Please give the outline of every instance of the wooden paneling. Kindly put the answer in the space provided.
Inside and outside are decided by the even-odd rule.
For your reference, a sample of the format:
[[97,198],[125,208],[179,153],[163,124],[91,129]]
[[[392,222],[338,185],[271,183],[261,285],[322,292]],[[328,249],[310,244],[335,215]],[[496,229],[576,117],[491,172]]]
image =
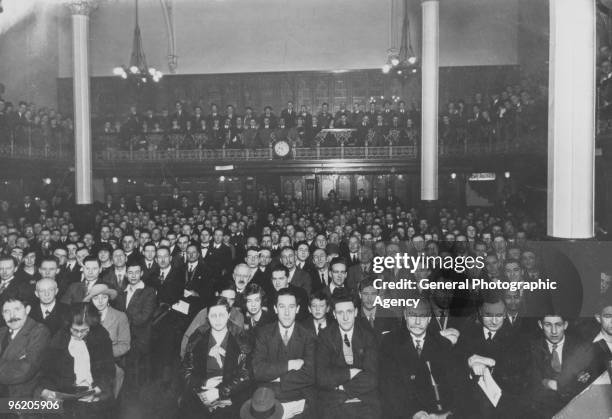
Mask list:
[[[202,105],[206,114],[212,102],[222,107],[231,104],[237,107],[240,114],[247,105],[253,107],[256,113],[260,113],[266,105],[272,106],[277,115],[285,106],[287,101],[292,100],[298,107],[304,103],[311,111],[318,112],[322,103],[328,102],[330,110],[337,110],[343,101],[349,108],[354,104],[367,102],[370,97],[383,97],[399,96],[409,103],[420,103],[420,81],[418,75],[405,80],[382,74],[380,70],[358,70],[342,73],[306,72],[258,73],[202,75],[166,75],[159,84],[138,90],[122,79],[114,77],[96,77],[91,79],[91,109],[94,117],[105,117],[109,115],[124,115],[132,104],[138,104],[141,110],[151,107],[158,111],[167,108],[172,112],[176,100],[184,101],[188,109],[196,105]],[[476,90],[486,94],[498,90],[506,84],[518,82],[518,68],[513,66],[494,67],[464,67],[442,68],[440,72],[440,96],[442,105],[450,98],[471,97]],[[58,79],[58,101],[60,111],[65,114],[73,114],[72,78]]]

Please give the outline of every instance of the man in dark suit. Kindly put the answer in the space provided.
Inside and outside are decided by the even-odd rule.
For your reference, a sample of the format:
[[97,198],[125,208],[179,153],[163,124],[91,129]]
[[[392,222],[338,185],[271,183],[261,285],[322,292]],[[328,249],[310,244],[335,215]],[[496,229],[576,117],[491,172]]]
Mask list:
[[25,195],[23,199],[23,203],[19,209],[15,212],[21,217],[25,217],[27,221],[32,222],[37,222],[40,215],[40,210],[37,204],[32,201],[30,195]]
[[137,248],[138,244],[132,234],[125,234],[122,239],[122,247],[124,252],[127,259],[126,265],[127,264],[142,263],[144,257],[140,253]]
[[344,288],[335,291],[332,297],[333,312],[337,323],[323,330],[319,336],[317,348],[316,363],[318,395],[319,403],[318,410],[323,418],[337,418],[374,419],[380,417],[380,403],[378,393],[378,345],[373,334],[356,321],[358,310],[354,296]]
[[312,252],[313,257],[312,257],[314,269],[311,277],[312,279],[312,291],[313,293],[320,290],[326,289],[331,281],[331,277],[329,271],[329,265],[327,259],[327,252],[323,249],[317,249]]
[[115,249],[112,254],[113,266],[107,270],[100,281],[107,284],[111,287],[120,292],[126,289],[128,283],[126,269],[127,258],[125,252],[121,249]]
[[209,246],[206,260],[210,262],[211,268],[215,277],[220,277],[229,273],[232,268],[232,256],[231,249],[222,242],[224,233],[223,228],[215,228],[213,235],[213,241],[212,246]]
[[[525,409],[525,405],[523,395],[527,385],[525,374],[527,370],[528,349],[524,342],[517,341],[512,333],[504,325],[504,320],[506,313],[505,303],[501,295],[494,292],[483,294],[483,300],[479,309],[479,320],[465,327],[460,337],[455,350],[460,359],[464,377],[472,377],[459,387],[463,388],[461,412],[465,417],[492,417],[513,418],[522,415]],[[484,375],[488,375],[487,369],[502,391],[501,397],[496,405],[492,403],[478,384]]]
[[67,260],[66,264],[64,268],[64,275],[67,279],[67,283],[70,284],[81,281],[82,273],[82,266],[78,263],[77,258],[77,248],[76,244],[72,243],[68,243],[65,247],[67,250]]
[[361,306],[358,312],[358,321],[366,328],[373,332],[379,342],[380,342],[384,335],[398,328],[401,322],[395,313],[387,308],[375,304],[376,298],[380,291],[374,287],[372,278],[362,281],[359,285],[359,294],[361,302]]
[[170,248],[166,247],[159,247],[156,253],[156,261],[159,267],[159,276],[152,281],[152,286],[156,291],[159,305],[154,316],[152,331],[152,349],[151,357],[154,368],[152,372],[155,378],[169,379],[176,370],[180,347],[180,342],[183,334],[188,325],[188,314],[173,309],[173,307],[184,296],[184,276],[180,270],[171,266]]
[[[103,282],[100,278],[99,280],[100,266],[99,260],[94,256],[87,256],[83,262],[83,271],[84,281],[71,283],[65,294],[61,297],[61,302],[68,305],[82,302],[90,289],[97,283],[101,283]],[[107,283],[107,285],[112,286],[112,285]]]
[[288,103],[287,101],[287,108],[286,108],[281,111],[280,118],[284,119],[285,123],[288,128],[294,127],[296,124],[297,114],[294,108],[294,106],[293,102],[289,101]]
[[18,279],[15,275],[17,268],[17,264],[14,258],[10,256],[0,257],[0,304],[9,297],[19,296],[19,297],[29,301],[30,297],[30,289],[29,285],[26,281]]
[[156,245],[152,242],[147,242],[143,247],[143,264],[142,262],[143,274],[142,281],[149,287],[159,275],[159,267],[155,261],[156,253]]
[[351,204],[351,208],[354,208],[358,210],[369,210],[371,207],[371,202],[367,197],[365,193],[365,190],[363,188],[358,190],[358,197],[354,198]]
[[189,303],[189,314],[190,318],[196,315],[202,308],[207,307],[215,300],[215,279],[207,265],[201,258],[199,249],[196,244],[191,244],[186,248],[187,263],[184,268],[185,282],[185,289],[183,299]]
[[153,317],[157,306],[157,298],[154,289],[145,285],[142,280],[143,274],[142,266],[136,263],[132,263],[127,265],[127,277],[128,285],[118,296],[116,302],[117,308],[126,313],[129,321],[131,341],[130,350],[127,355],[126,369],[127,379],[136,385],[142,384],[149,377],[149,355],[151,348],[151,330]]
[[453,363],[452,345],[438,334],[428,332],[428,326],[431,320],[431,306],[427,300],[421,300],[416,307],[406,307],[404,311],[405,325],[384,336],[380,351],[380,386],[384,416],[385,418],[394,419],[425,417],[430,414],[442,416],[453,409],[453,386],[456,373]]
[[50,332],[50,336],[53,336],[64,324],[70,309],[68,305],[59,302],[55,299],[58,293],[58,285],[54,279],[46,278],[42,278],[36,282],[35,294],[38,300],[33,305],[29,314],[32,319],[47,326]]
[[288,246],[281,249],[280,260],[283,266],[285,266],[289,271],[289,283],[295,286],[303,288],[309,296],[312,290],[312,280],[308,273],[296,267],[296,258],[294,249]]
[[333,316],[330,312],[330,298],[321,288],[311,294],[309,298],[309,305],[308,310],[310,314],[308,317],[301,321],[301,323],[306,329],[311,331],[314,334],[318,336],[320,332],[335,322]]
[[0,328],[0,394],[4,397],[19,398],[17,397],[31,398],[37,385],[44,351],[46,350],[50,336],[48,329],[43,325],[31,319],[28,315],[31,308],[26,301],[17,297],[10,297],[2,303],[2,313],[6,326]]
[[277,301],[275,307],[275,311],[278,316],[278,321],[264,326],[257,333],[255,346],[253,352],[252,364],[254,378],[258,384],[267,386],[274,390],[276,398],[281,402],[297,402],[301,404],[302,412],[296,418],[308,418],[314,398],[315,366],[315,337],[296,322],[296,315],[301,308],[294,292],[290,289],[285,288],[278,291]]
[[258,266],[256,271],[251,278],[251,283],[255,283],[262,287],[269,297],[266,305],[272,310],[274,302],[269,300],[272,294],[273,288],[271,278],[271,266],[270,266],[272,258],[270,249],[263,248],[259,250],[258,261]]
[[553,416],[576,395],[574,391],[569,392],[559,388],[559,379],[565,367],[566,371],[571,364],[570,360],[579,353],[588,350],[589,342],[581,342],[577,337],[565,333],[569,323],[560,315],[551,314],[545,316],[537,322],[542,333],[530,343],[530,355],[531,365],[529,369],[530,376],[529,391],[529,401],[530,417],[539,418],[547,418]]
[[359,253],[359,263],[349,267],[346,282],[347,286],[351,289],[358,289],[360,283],[367,279],[376,279],[376,274],[372,271],[373,267],[372,264],[373,252],[369,247],[365,246],[360,248]]
[[537,323],[538,319],[531,317],[526,317],[523,304],[523,298],[519,290],[506,290],[504,293],[504,298],[507,310],[506,320],[505,318],[506,326],[520,339],[530,339],[542,335]]

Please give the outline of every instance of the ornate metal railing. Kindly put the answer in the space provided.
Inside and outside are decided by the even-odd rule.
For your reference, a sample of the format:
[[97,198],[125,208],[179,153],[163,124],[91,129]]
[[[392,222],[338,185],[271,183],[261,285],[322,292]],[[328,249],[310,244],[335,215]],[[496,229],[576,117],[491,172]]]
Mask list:
[[[137,161],[142,162],[187,161],[212,161],[216,162],[253,161],[267,161],[275,159],[272,146],[254,149],[245,148],[239,149],[226,148],[214,149],[203,148],[189,149],[181,149],[180,146],[164,150],[159,150],[154,148],[142,149],[137,148],[137,144],[130,143],[128,150],[111,147],[100,149],[96,146],[97,137],[94,141],[93,159],[98,162],[122,162]],[[476,140],[466,137],[446,141],[442,139],[439,142],[439,156],[447,158],[458,157],[506,155],[545,153],[547,148],[545,136],[531,134],[509,140],[502,140],[496,136],[490,136]],[[290,154],[285,158],[291,160],[328,160],[332,159],[361,160],[418,159],[420,146],[415,144],[401,145],[392,142],[384,146],[353,146],[341,141],[337,147],[327,147],[318,142],[312,147],[292,146]],[[64,141],[53,143],[46,141],[32,141],[32,135],[25,135],[26,141],[16,141],[12,135],[8,143],[0,143],[0,158],[60,161],[68,161],[74,158],[73,150],[66,146]],[[181,139],[177,137],[173,139],[179,144]],[[150,134],[156,137],[160,134]],[[183,134],[173,134],[178,137]]]

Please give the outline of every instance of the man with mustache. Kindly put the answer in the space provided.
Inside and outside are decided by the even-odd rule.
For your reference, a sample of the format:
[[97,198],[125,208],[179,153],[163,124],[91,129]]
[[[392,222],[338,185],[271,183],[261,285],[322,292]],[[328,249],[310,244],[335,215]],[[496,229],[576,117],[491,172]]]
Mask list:
[[43,325],[35,321],[29,317],[30,307],[27,301],[16,295],[6,296],[2,308],[2,315],[7,326],[0,328],[0,397],[22,397],[27,398],[32,397],[34,390],[38,383],[39,373],[43,357],[43,353],[47,346],[50,336],[48,329]]

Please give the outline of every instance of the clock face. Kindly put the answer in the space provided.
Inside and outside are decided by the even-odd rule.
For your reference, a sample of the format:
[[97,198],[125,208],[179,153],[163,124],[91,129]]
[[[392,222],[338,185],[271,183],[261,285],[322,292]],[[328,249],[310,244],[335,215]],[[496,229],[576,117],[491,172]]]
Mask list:
[[279,141],[274,144],[274,150],[276,154],[280,157],[284,157],[288,155],[290,150],[290,148],[289,144],[285,141]]

